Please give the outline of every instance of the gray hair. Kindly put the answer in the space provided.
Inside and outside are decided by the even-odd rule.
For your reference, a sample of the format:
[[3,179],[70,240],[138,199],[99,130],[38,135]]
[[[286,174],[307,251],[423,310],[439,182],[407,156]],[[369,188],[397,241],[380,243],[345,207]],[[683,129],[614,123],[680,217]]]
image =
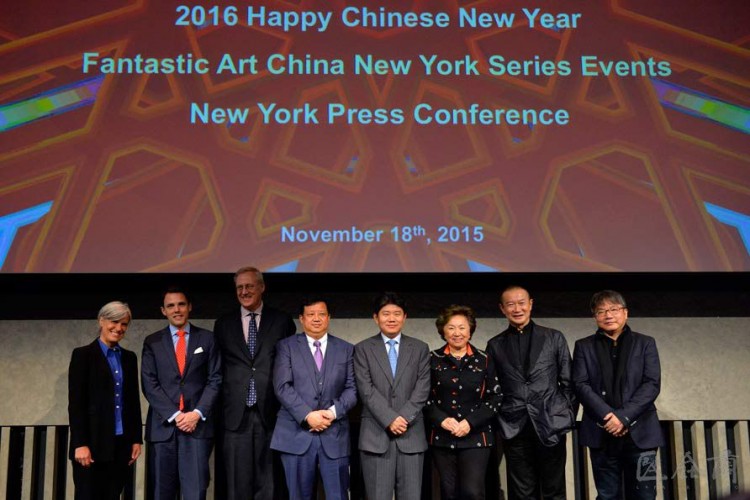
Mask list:
[[592,297],[590,303],[590,308],[593,314],[603,302],[610,302],[616,304],[624,308],[628,308],[626,302],[623,296],[619,292],[612,290],[603,290],[595,293]]
[[234,275],[235,284],[239,275],[247,273],[254,273],[257,281],[262,284],[264,283],[263,275],[261,271],[255,267],[251,266],[244,266],[237,270]]
[[103,319],[111,321],[119,321],[125,318],[132,319],[132,313],[127,303],[119,301],[113,301],[106,304],[99,310],[98,319]]

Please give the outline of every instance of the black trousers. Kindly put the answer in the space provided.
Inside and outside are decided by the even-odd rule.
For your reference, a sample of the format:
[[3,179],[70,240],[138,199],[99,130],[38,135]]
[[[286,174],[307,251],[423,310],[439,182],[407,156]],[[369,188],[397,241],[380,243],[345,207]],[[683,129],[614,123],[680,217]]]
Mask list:
[[255,407],[245,409],[242,421],[238,429],[233,431],[224,429],[222,440],[222,451],[226,485],[226,500],[277,500],[288,497],[279,456],[270,449],[270,444],[273,428],[267,429],[264,425],[259,410]]
[[472,448],[456,449],[432,447],[431,452],[432,458],[440,477],[441,500],[485,500],[485,479],[488,461],[491,453],[491,448]]
[[132,472],[132,467],[128,465],[132,450],[132,443],[126,443],[122,437],[115,437],[115,459],[111,461],[102,461],[95,458],[95,462],[89,467],[84,467],[74,460],[72,461],[73,477],[75,488],[74,500],[119,500],[127,478]]
[[625,500],[654,500],[656,496],[656,449],[639,449],[632,440],[629,434],[620,439],[619,446],[615,446],[610,449],[590,449],[593,475],[597,491],[597,500],[616,500],[622,498],[623,483]]
[[508,500],[538,500],[540,496],[545,500],[566,500],[565,466],[567,457],[565,436],[561,436],[561,442],[551,447],[543,446],[529,420],[519,434],[513,438],[505,440],[503,444],[507,466],[508,482]]

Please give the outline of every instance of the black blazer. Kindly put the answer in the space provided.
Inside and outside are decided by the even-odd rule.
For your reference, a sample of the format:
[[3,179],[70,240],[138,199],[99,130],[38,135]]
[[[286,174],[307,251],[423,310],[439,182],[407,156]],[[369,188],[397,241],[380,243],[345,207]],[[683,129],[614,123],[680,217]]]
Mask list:
[[[68,375],[68,409],[71,434],[69,452],[70,459],[74,458],[76,448],[86,446],[90,447],[92,458],[97,461],[114,461],[115,438],[114,380],[108,362],[103,354],[97,337],[91,344],[74,349],[71,358]],[[137,359],[135,353],[120,347],[123,376],[123,436],[128,443],[142,443],[142,424]]]
[[641,449],[649,449],[664,445],[664,439],[658,419],[654,402],[660,391],[660,363],[655,341],[652,337],[631,331],[629,332],[632,342],[628,352],[621,355],[627,356],[625,375],[622,387],[622,408],[611,408],[603,398],[604,384],[595,346],[596,334],[580,339],[574,344],[573,379],[576,392],[583,406],[583,417],[580,425],[579,436],[581,444],[594,448],[601,447],[606,432],[596,424],[602,424],[604,416],[611,412],[615,413],[620,421],[628,427],[634,443]]
[[291,316],[264,304],[258,332],[255,358],[251,359],[243,334],[239,304],[233,312],[217,318],[213,331],[221,353],[223,378],[221,388],[224,427],[229,430],[238,430],[245,410],[249,380],[254,376],[258,400],[257,404],[264,424],[270,432],[274,427],[279,406],[274,393],[272,373],[276,350],[276,343],[281,339],[292,335],[297,331]]
[[563,435],[574,428],[578,406],[575,398],[571,376],[571,356],[566,340],[560,331],[532,324],[533,331],[530,348],[530,358],[528,375],[524,373],[516,344],[510,336],[510,327],[488,341],[487,354],[493,359],[502,395],[498,419],[500,433],[503,439],[510,439],[516,436],[530,418],[541,442],[548,446],[552,446],[564,439]]

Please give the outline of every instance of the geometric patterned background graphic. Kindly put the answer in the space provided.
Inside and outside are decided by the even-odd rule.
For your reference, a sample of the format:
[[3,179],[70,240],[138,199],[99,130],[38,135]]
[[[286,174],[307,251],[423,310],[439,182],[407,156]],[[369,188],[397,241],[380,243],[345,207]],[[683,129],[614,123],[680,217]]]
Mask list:
[[[599,2],[459,1],[252,2],[243,4],[283,11],[331,11],[334,18],[326,32],[284,30],[267,26],[175,26],[176,4],[121,0],[68,4],[8,0],[0,10],[0,272],[229,272],[250,261],[263,269],[306,272],[443,271],[750,271],[750,11],[743,1],[612,0]],[[214,67],[224,54],[264,61],[270,54],[345,60],[344,75],[200,74],[155,75],[83,73],[83,52],[115,57],[206,57]],[[408,112],[419,102],[441,107],[568,109],[569,125],[419,125]],[[286,107],[344,105],[351,109],[404,108],[404,124],[264,124],[259,104]],[[449,12],[454,28],[345,28],[337,21],[346,6],[417,12]],[[581,76],[580,57],[593,55],[604,61],[667,61],[673,71],[668,76]],[[488,75],[492,55],[514,60],[570,61],[571,75]],[[414,61],[410,74],[354,75],[351,62],[356,54]],[[423,74],[418,56],[435,54],[448,60],[477,60],[481,76]],[[248,109],[245,123],[190,124],[191,104]],[[518,15],[513,27],[456,28],[458,8]],[[582,14],[576,29],[531,28],[520,10],[538,8],[546,12]],[[383,231],[381,241],[327,242],[312,236],[325,229]],[[306,235],[305,241],[282,242],[282,229],[292,227]],[[439,226],[468,231],[439,242]],[[463,237],[481,227],[481,241]]]

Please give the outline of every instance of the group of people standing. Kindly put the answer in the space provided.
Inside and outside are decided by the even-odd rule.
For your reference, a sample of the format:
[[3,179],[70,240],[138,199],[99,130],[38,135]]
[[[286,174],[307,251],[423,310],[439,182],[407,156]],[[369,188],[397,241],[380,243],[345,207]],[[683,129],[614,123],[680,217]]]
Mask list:
[[[318,477],[328,500],[348,498],[350,471],[349,412],[361,403],[358,448],[366,497],[370,500],[421,499],[424,458],[428,449],[439,474],[442,499],[484,499],[485,476],[492,451],[500,439],[507,466],[509,499],[566,499],[566,434],[575,427],[579,403],[584,407],[578,441],[589,447],[598,499],[655,498],[655,471],[656,449],[664,443],[654,404],[660,389],[660,366],[654,338],[629,330],[626,300],[610,289],[593,294],[591,306],[597,332],[576,342],[572,358],[562,332],[536,324],[531,318],[533,300],[526,289],[514,285],[502,291],[499,308],[508,320],[508,328],[488,341],[485,351],[470,343],[477,324],[472,308],[454,304],[440,311],[435,326],[445,345],[431,353],[426,343],[403,333],[408,307],[399,295],[387,292],[376,297],[371,314],[380,332],[354,345],[329,333],[330,314],[325,298],[306,298],[299,310],[300,334],[290,316],[263,303],[263,273],[251,266],[237,270],[233,279],[240,307],[216,320],[212,333],[188,322],[192,306],[186,291],[171,287],[164,292],[161,311],[170,324],[145,338],[141,362],[141,389],[149,405],[146,428],[149,447],[148,486],[156,499],[204,499],[209,483],[209,459],[217,432],[217,461],[222,461],[224,494],[227,499],[314,499]],[[136,354],[119,346],[133,316],[126,303],[110,302],[99,313],[99,337],[89,345],[73,350],[69,372],[70,451],[77,499],[116,499],[121,491],[130,467],[142,452],[141,418]],[[276,479],[282,468],[287,492]]]

